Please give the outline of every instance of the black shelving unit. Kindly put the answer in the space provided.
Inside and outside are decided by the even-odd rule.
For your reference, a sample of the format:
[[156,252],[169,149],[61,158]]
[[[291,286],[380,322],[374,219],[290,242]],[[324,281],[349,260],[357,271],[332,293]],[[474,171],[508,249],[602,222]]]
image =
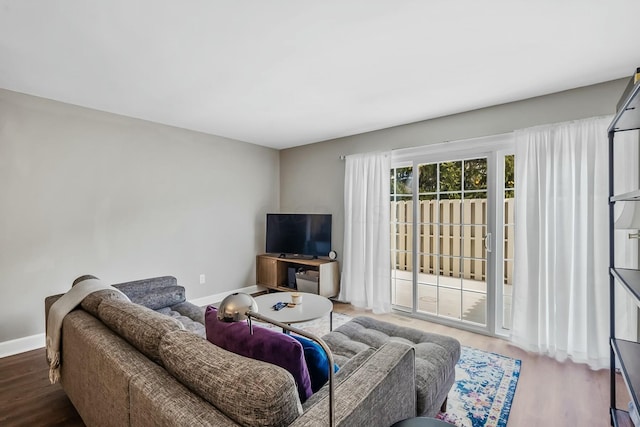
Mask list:
[[618,361],[625,384],[636,408],[640,409],[639,401],[640,387],[640,343],[625,340],[617,339],[615,333],[615,297],[616,291],[627,291],[635,300],[640,307],[640,270],[619,268],[615,268],[614,206],[616,202],[640,202],[640,189],[622,194],[614,195],[614,145],[616,133],[626,131],[640,129],[640,82],[636,82],[633,76],[618,104],[617,113],[608,129],[609,145],[609,195],[610,277],[609,289],[610,293],[610,375],[611,399],[610,406],[611,422],[613,426],[620,427],[633,426],[629,414],[626,410],[618,409],[616,405],[616,360]]

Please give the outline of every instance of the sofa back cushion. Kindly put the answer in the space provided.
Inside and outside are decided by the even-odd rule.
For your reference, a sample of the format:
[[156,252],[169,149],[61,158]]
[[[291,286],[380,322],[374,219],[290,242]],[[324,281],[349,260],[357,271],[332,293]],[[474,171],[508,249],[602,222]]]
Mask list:
[[278,331],[258,326],[253,323],[253,335],[251,334],[246,322],[226,323],[217,319],[217,309],[212,306],[208,306],[205,313],[205,326],[207,340],[216,345],[237,354],[277,365],[291,373],[297,385],[300,400],[303,402],[312,395],[311,380],[305,359],[302,345],[292,337]]
[[177,304],[182,303],[186,300],[185,293],[185,288],[181,286],[167,286],[169,287],[159,288],[147,293],[139,294],[141,293],[136,293],[131,297],[131,301],[144,306],[153,310],[156,310],[173,306]]
[[140,305],[126,301],[116,300],[103,300],[98,307],[98,317],[104,324],[131,344],[147,357],[156,362],[161,363],[159,348],[161,338],[168,332],[184,329],[182,324],[175,319],[161,314]]
[[81,305],[83,309],[91,314],[95,317],[98,317],[98,308],[100,304],[103,300],[116,300],[127,301],[126,297],[116,290],[105,289],[103,290],[97,291],[90,294],[82,300]]
[[302,406],[298,396],[296,384],[289,373],[282,368],[271,364],[248,358],[232,353],[212,344],[203,338],[186,331],[177,331],[166,334],[160,342],[160,355],[165,369],[184,385],[213,405],[231,419],[244,426],[287,426],[302,414]]
[[186,301],[185,290],[183,286],[178,286],[176,278],[172,276],[163,276],[122,283],[113,285],[129,297],[132,302],[139,304],[154,310],[175,305]]
[[162,276],[160,277],[156,277],[143,279],[115,284],[113,286],[119,289],[126,294],[137,292],[146,293],[160,288],[177,285],[177,279],[172,276]]

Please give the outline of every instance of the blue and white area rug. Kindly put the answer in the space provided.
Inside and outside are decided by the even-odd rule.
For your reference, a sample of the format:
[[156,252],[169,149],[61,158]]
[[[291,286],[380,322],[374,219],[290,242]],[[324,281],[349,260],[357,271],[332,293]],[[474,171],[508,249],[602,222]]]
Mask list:
[[520,372],[522,361],[501,355],[463,346],[460,359],[456,367],[456,381],[449,394],[447,412],[438,415],[439,419],[460,427],[506,427]]
[[[462,346],[460,359],[456,366],[456,381],[448,396],[447,412],[437,415],[439,419],[459,427],[506,427],[519,376],[522,361],[505,356],[469,347]],[[329,332],[329,315],[317,320],[293,325],[294,326],[320,336]],[[347,314],[333,313],[333,329],[337,328],[351,319]]]

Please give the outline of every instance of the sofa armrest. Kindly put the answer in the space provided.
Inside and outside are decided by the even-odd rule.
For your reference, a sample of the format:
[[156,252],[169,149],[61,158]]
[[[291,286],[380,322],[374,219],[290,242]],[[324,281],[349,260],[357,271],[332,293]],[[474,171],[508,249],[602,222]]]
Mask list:
[[[415,370],[415,352],[411,346],[398,342],[388,342],[377,350],[357,369],[336,385],[334,406],[336,425],[343,426],[367,425],[367,427],[388,427],[396,422],[416,415]],[[328,392],[292,423],[291,427],[306,427],[326,425],[328,421],[329,399]],[[322,393],[326,386],[317,393]]]
[[55,295],[47,296],[44,301],[45,305],[45,323],[47,320],[49,311],[51,307],[63,294],[57,294]]
[[171,276],[158,277],[115,284],[113,286],[125,294],[132,302],[154,310],[172,306],[186,301],[185,292],[185,288],[177,285],[177,281],[175,277]]

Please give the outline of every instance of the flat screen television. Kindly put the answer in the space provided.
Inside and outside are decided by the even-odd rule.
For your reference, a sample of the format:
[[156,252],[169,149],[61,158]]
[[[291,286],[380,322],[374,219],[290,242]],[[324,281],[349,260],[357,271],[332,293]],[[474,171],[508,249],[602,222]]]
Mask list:
[[320,256],[327,256],[331,248],[332,214],[285,214],[267,213],[266,218],[266,252],[277,254],[285,257],[300,256],[316,258]]

